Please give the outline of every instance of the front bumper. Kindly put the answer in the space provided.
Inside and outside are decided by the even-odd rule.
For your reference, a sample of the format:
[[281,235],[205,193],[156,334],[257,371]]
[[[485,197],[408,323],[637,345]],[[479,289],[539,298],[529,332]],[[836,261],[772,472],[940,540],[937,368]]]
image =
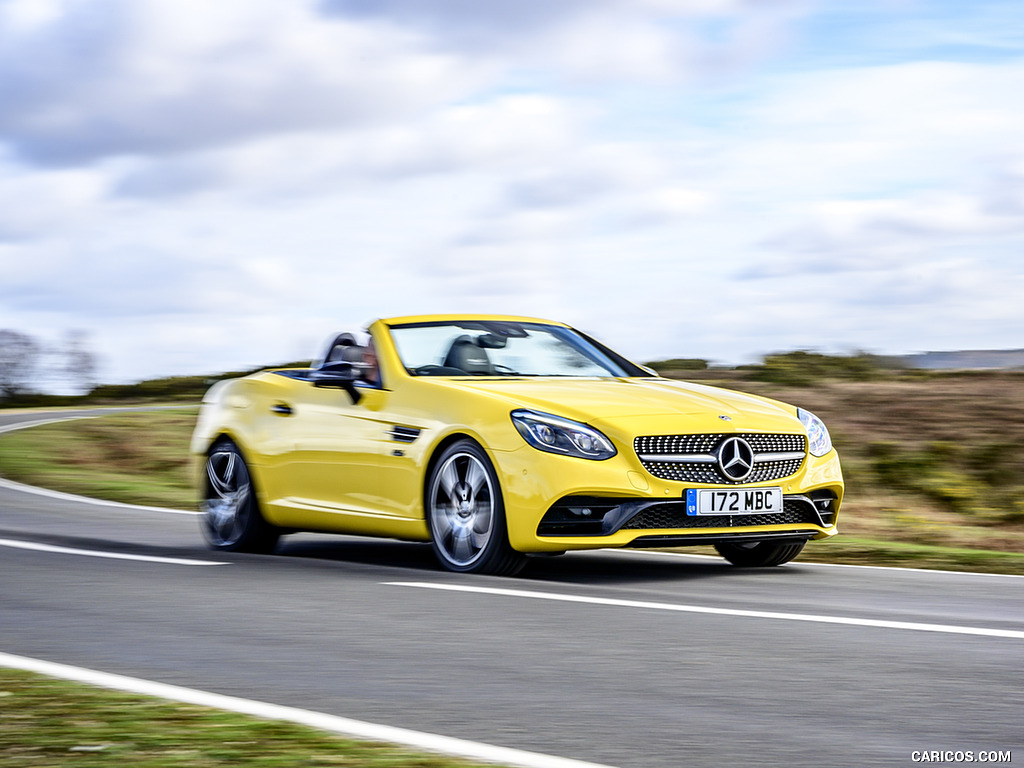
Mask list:
[[801,540],[829,538],[837,533],[836,524],[844,490],[839,459],[834,451],[820,459],[809,455],[795,474],[773,482],[727,486],[731,490],[781,486],[785,502],[782,514],[687,516],[684,503],[687,488],[718,488],[723,486],[662,480],[646,472],[635,457],[624,453],[602,462],[547,455],[528,447],[510,452],[498,452],[494,459],[501,478],[510,543],[518,551],[535,552],[634,546],[674,546],[763,539]]

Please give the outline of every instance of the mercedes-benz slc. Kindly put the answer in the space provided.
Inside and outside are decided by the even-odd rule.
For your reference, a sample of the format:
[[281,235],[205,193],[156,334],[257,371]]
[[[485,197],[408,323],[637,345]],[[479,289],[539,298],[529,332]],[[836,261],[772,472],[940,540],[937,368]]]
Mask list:
[[270,553],[282,535],[303,531],[366,535],[430,543],[440,565],[451,571],[512,575],[533,555],[602,548],[713,545],[724,558],[738,566],[773,566],[792,560],[809,540],[833,537],[844,491],[839,460],[824,423],[811,412],[763,397],[661,377],[566,324],[526,317],[433,315],[377,320],[362,334],[338,333],[311,367],[271,370],[215,384],[205,396],[192,441],[202,505],[201,525],[213,548]]

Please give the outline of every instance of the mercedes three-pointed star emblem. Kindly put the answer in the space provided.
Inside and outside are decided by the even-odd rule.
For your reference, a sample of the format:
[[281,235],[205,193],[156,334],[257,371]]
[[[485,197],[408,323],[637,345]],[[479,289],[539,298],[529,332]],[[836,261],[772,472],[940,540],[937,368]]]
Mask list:
[[731,437],[722,442],[717,452],[718,464],[720,471],[726,479],[736,482],[744,481],[751,474],[754,464],[754,453],[749,443],[741,437]]

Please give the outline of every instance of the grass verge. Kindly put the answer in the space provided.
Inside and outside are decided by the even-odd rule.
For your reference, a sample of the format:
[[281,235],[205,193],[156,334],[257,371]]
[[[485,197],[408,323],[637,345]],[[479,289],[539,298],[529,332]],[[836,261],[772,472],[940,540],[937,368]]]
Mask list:
[[263,720],[229,712],[103,689],[0,667],[0,763],[6,768],[31,768],[65,766],[106,768],[114,764],[139,768],[293,768],[297,766],[367,768],[467,768],[473,764],[443,756],[415,753],[393,745],[348,740],[296,724]]
[[1004,574],[1024,575],[1024,553],[986,550],[880,540],[842,536],[824,542],[810,542],[799,557],[799,561],[929,569]]
[[196,509],[196,495],[191,483],[188,452],[190,437],[199,410],[192,408],[121,413],[63,422],[15,431],[0,437],[0,475],[16,481],[70,493],[128,503],[183,509]]

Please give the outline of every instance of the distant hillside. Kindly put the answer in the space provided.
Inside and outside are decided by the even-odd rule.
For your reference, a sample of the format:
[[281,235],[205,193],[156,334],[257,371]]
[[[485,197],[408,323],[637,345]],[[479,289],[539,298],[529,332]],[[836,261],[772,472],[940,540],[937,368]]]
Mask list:
[[977,370],[987,369],[1024,370],[1024,348],[1014,350],[971,350],[921,353],[903,356],[898,359],[908,366],[913,368],[939,370],[944,369]]

